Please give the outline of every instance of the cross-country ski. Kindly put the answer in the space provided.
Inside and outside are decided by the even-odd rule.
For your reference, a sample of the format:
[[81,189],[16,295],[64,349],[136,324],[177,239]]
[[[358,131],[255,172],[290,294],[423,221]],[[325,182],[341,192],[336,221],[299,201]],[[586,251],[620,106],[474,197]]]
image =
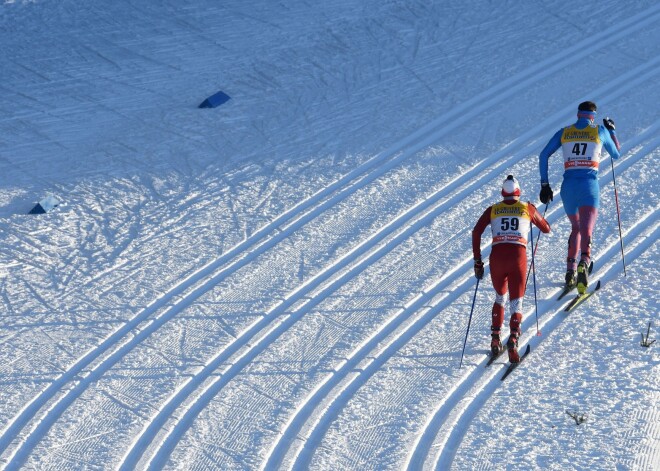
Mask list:
[[601,281],[599,280],[596,285],[593,289],[588,291],[583,294],[579,294],[574,297],[564,310],[565,312],[569,312],[573,310],[583,303],[596,293],[600,289],[601,285]]
[[522,362],[529,354],[531,350],[531,346],[528,344],[522,356],[520,356],[520,360],[519,361],[514,363],[510,363],[504,373],[501,377],[501,381],[504,381]]
[[[577,283],[574,274],[570,273],[566,275],[566,282],[565,286],[560,294],[557,298],[557,300],[561,300],[565,296],[575,289],[577,288]],[[591,274],[593,267],[593,261],[589,264],[588,273]]]

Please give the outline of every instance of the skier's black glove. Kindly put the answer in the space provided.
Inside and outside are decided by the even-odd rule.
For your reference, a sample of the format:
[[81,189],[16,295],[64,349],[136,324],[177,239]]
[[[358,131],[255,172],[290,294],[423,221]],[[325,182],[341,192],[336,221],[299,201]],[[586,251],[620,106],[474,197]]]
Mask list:
[[483,278],[484,272],[484,265],[481,259],[477,259],[475,260],[474,261],[474,269],[475,277],[480,280]]
[[603,119],[603,123],[605,127],[606,128],[611,131],[614,131],[615,129],[615,124],[613,120],[611,118],[607,117]]
[[553,192],[549,184],[547,183],[542,183],[542,185],[540,193],[540,199],[543,204],[548,204],[548,202],[553,200]]

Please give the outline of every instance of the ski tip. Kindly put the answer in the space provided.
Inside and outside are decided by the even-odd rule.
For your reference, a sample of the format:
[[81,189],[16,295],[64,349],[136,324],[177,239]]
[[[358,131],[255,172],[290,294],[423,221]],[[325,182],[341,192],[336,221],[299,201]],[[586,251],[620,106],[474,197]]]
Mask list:
[[598,280],[597,284],[595,288],[595,291],[599,290],[601,286],[601,280]]

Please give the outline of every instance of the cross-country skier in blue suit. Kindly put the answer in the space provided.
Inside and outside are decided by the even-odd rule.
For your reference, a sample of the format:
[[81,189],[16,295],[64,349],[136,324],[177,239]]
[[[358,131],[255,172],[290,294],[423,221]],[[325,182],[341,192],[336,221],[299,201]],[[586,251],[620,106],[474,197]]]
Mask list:
[[[597,108],[596,104],[589,100],[578,105],[577,122],[559,130],[550,140],[541,153],[539,159],[541,182],[540,201],[545,204],[553,199],[553,192],[549,184],[548,173],[548,162],[551,155],[561,147],[564,159],[564,172],[561,193],[564,209],[571,223],[571,231],[568,243],[567,270],[565,281],[567,288],[577,283],[578,293],[585,293],[588,284],[587,276],[591,258],[591,241],[599,206],[599,185],[597,177],[603,146],[613,159],[618,159],[620,146],[616,136],[614,123],[609,117],[603,120],[604,126],[594,124]],[[578,250],[580,259],[578,264]]]

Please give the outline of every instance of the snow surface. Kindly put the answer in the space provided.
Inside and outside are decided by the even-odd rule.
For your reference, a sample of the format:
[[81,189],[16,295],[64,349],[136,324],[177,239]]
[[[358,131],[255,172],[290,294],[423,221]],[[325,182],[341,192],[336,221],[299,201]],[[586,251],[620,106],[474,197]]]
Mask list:
[[[658,337],[659,126],[660,4],[652,0],[445,2],[414,0],[253,1],[7,0],[0,6],[0,222],[0,466],[7,469],[447,469],[660,470],[660,346],[640,347],[640,335],[652,321],[651,338]],[[613,116],[624,151],[615,167],[627,268],[623,274],[610,159],[601,164],[602,206],[595,234],[593,282],[602,281],[602,292],[568,316],[556,300],[563,277],[568,223],[560,203],[561,157],[551,159],[551,181],[557,197],[547,208],[538,204],[538,153],[558,128],[574,121],[576,105],[587,98],[599,103],[599,117]],[[532,344],[532,355],[503,383],[504,359],[485,369],[493,291],[487,277],[478,289],[462,369],[459,365],[474,292],[470,231],[483,209],[498,200],[501,181],[511,172],[521,181],[524,195],[544,210],[553,230],[538,240],[534,290],[528,290],[521,345]],[[63,203],[45,215],[27,216],[33,205],[50,194]],[[197,105],[220,89],[233,98],[217,109],[197,109]],[[587,416],[578,426],[567,411]]]

